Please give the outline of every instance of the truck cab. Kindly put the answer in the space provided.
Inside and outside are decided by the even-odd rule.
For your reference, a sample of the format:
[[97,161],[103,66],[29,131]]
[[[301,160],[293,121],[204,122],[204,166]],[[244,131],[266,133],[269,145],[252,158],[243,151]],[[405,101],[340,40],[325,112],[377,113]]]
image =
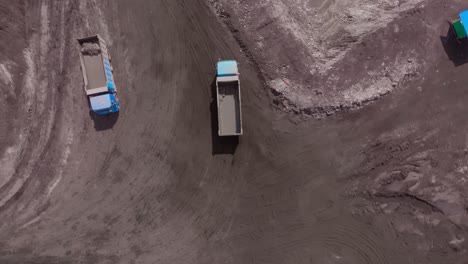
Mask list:
[[92,96],[89,97],[90,105],[92,111],[98,114],[105,115],[105,114],[114,113],[119,111],[119,105],[116,97],[113,92],[100,95]]
[[468,28],[468,9],[464,11],[459,13],[457,18],[452,18],[450,22],[452,26],[452,28],[458,40],[464,39],[467,38]]

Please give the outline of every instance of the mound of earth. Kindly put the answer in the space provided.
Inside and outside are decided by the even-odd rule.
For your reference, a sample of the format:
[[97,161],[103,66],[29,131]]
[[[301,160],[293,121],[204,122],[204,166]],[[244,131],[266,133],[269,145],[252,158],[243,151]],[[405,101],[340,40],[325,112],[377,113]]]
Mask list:
[[96,43],[84,43],[82,49],[81,47],[81,51],[83,54],[92,56],[99,55],[100,53],[100,49],[98,44]]
[[355,108],[387,94],[425,70],[427,46],[432,32],[423,15],[425,6],[422,0],[322,0],[304,1],[282,0],[248,0],[242,1],[210,0],[215,11],[230,28],[256,65],[265,82],[278,97],[276,103],[296,112],[318,116],[328,115],[340,110]]

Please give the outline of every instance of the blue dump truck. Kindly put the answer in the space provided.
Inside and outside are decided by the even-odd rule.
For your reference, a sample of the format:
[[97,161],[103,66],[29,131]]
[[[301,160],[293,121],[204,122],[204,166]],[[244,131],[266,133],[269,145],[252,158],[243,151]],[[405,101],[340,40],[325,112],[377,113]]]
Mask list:
[[216,66],[217,70],[216,82],[217,98],[218,120],[218,136],[237,136],[242,135],[243,131],[242,126],[241,99],[238,65],[236,61],[232,60],[227,60],[225,61],[219,61]]
[[83,75],[85,92],[89,99],[89,104],[92,111],[100,115],[104,115],[120,111],[119,110],[119,104],[116,95],[117,90],[114,82],[113,73],[112,75],[113,69],[110,63],[110,58],[105,41],[99,36],[99,35],[95,35],[89,37],[78,39],[80,54],[81,67]]
[[468,28],[468,9],[464,11],[459,13],[458,17],[454,18],[449,21],[451,24],[456,36],[458,37],[456,38],[460,40],[466,38],[467,38]]

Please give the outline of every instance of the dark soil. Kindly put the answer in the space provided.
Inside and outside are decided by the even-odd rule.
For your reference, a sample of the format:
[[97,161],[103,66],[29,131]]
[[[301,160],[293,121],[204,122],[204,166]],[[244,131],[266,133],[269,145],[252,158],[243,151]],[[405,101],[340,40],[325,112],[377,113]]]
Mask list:
[[[468,8],[455,1],[431,1],[421,11],[404,13],[399,25],[402,36],[396,45],[391,25],[363,41],[365,45],[350,52],[344,63],[366,55],[378,56],[377,48],[386,47],[392,52],[422,44],[413,43],[409,35],[430,36],[414,57],[425,62],[424,70],[380,100],[351,112],[341,112],[323,120],[303,120],[273,107],[260,74],[264,71],[250,47],[238,45],[250,41],[241,33],[232,35],[210,10],[209,4],[201,0],[127,1],[0,1],[0,11],[8,15],[10,19],[0,19],[0,64],[8,63],[15,88],[11,100],[0,99],[0,178],[0,263],[360,263],[464,263],[466,259],[466,183],[468,179],[466,122],[468,69],[457,54],[465,52],[450,37],[444,16]],[[119,115],[107,119],[90,117],[79,64],[79,49],[75,39],[98,33],[106,40],[112,60],[121,108]],[[235,140],[216,137],[216,124],[213,120],[212,87],[216,61],[220,59],[235,59],[240,62],[244,135]],[[348,68],[344,73],[357,78],[363,74],[359,68],[337,63],[335,71]],[[372,61],[357,60],[360,67],[373,67]],[[12,90],[0,80],[3,95]]]

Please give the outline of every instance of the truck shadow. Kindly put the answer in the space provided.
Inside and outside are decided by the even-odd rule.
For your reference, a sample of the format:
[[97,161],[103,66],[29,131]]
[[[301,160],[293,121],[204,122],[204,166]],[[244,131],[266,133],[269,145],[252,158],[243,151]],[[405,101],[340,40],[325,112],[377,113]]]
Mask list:
[[114,128],[113,127],[116,123],[119,117],[119,112],[117,112],[105,115],[100,115],[90,110],[89,113],[94,123],[94,127],[96,131],[101,131],[106,130]]
[[211,102],[210,106],[211,118],[211,123],[212,145],[212,155],[227,154],[234,155],[236,151],[237,147],[239,143],[239,136],[226,136],[220,137],[218,134],[218,114],[217,103],[216,80],[216,76],[211,83]]
[[451,60],[455,67],[460,66],[468,62],[468,38],[463,38],[465,39],[458,40],[449,22],[449,28],[446,36],[441,36],[440,39],[445,51],[448,56],[449,60]]

